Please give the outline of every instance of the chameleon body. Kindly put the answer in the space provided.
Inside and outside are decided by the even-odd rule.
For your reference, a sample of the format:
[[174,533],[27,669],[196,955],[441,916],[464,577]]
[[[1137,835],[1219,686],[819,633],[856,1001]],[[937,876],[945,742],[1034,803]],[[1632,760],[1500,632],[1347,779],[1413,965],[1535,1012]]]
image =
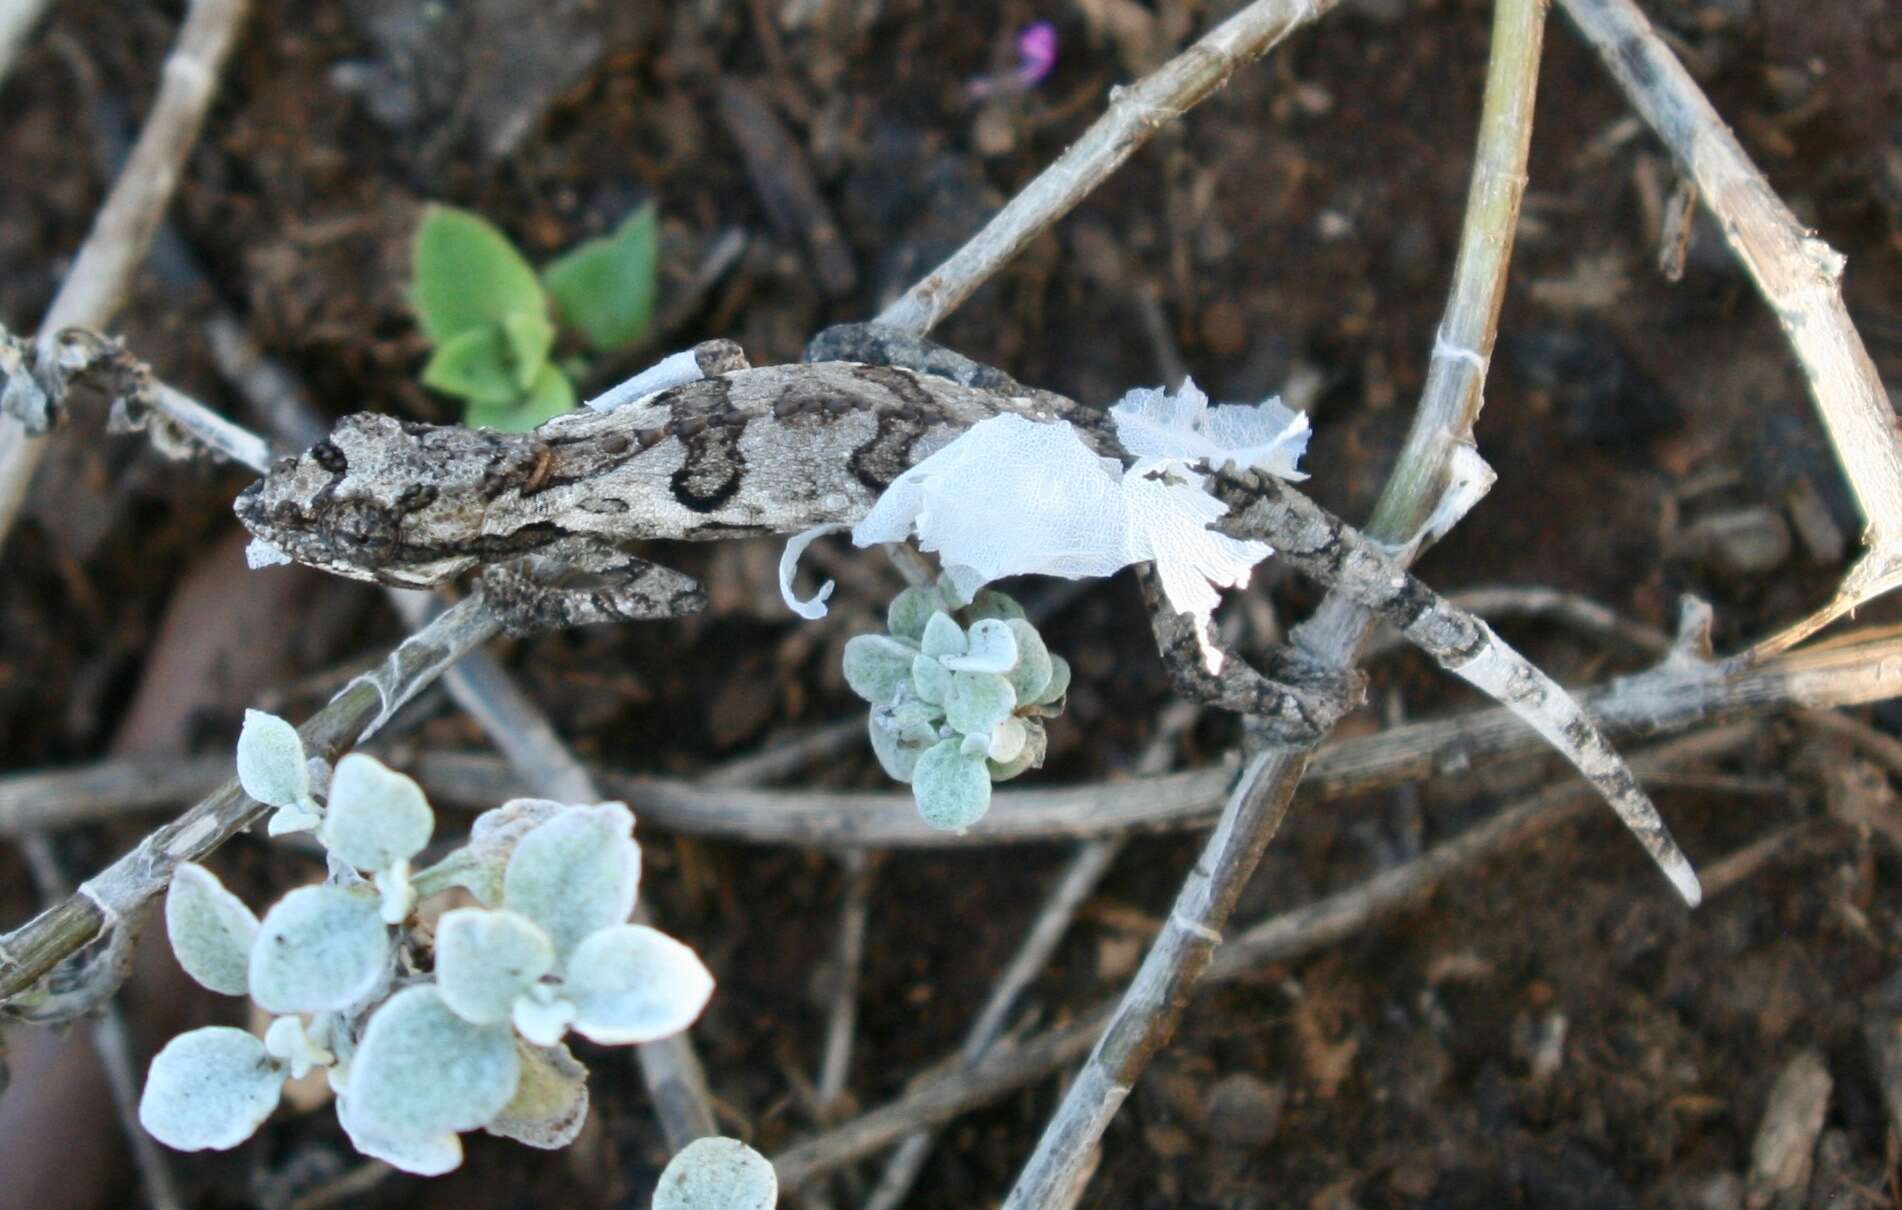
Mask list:
[[646,540],[705,540],[762,534],[785,534],[858,519],[896,477],[979,421],[1006,411],[1038,420],[1074,419],[1084,431],[1100,430],[1102,420],[1056,395],[1034,391],[1012,394],[892,366],[828,362],[732,370],[670,389],[612,412],[571,412],[525,435],[410,423],[371,413],[346,417],[323,443],[280,463],[238,497],[234,510],[255,536],[296,561],[350,577],[410,588],[439,586],[474,568],[547,555],[589,571],[607,571],[628,543]]

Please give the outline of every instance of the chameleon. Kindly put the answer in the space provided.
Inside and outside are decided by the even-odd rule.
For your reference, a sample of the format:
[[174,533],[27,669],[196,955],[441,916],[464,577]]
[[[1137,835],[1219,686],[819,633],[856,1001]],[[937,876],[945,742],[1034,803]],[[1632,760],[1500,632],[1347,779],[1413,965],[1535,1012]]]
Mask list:
[[[290,559],[346,576],[412,589],[440,586],[473,571],[504,627],[520,632],[600,622],[679,616],[704,606],[704,593],[690,577],[629,552],[630,543],[785,535],[858,521],[896,478],[982,420],[1009,413],[1040,422],[1068,421],[1101,455],[1125,457],[1106,415],[923,340],[864,325],[848,325],[816,337],[805,363],[753,368],[730,341],[708,341],[692,350],[702,377],[606,412],[576,411],[522,434],[413,423],[373,413],[348,416],[308,452],[282,459],[235,500],[235,512],[257,539]],[[1275,544],[1300,568],[1382,616],[1445,667],[1500,700],[1559,748],[1600,791],[1689,903],[1699,896],[1691,867],[1624,763],[1572,699],[1481,622],[1446,602],[1373,542],[1273,477],[1210,467],[1212,492],[1232,510],[1217,529]],[[1198,656],[1194,619],[1169,609],[1149,568],[1138,569],[1160,654],[1179,693],[1247,716],[1258,736],[1294,745],[1315,742],[1364,697],[1364,680],[1301,651],[1299,630],[1258,669],[1230,653],[1212,673]]]

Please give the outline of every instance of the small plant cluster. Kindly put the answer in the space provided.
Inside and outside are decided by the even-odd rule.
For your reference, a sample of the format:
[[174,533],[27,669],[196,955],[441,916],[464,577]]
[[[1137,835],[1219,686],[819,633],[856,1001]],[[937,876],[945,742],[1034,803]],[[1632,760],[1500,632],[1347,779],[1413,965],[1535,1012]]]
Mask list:
[[[291,891],[260,919],[202,866],[183,864],[172,878],[164,909],[169,938],[186,973],[214,992],[248,997],[275,1018],[262,1035],[218,1025],[176,1036],[153,1060],[140,1105],[141,1122],[158,1140],[181,1150],[228,1149],[247,1139],[275,1109],[285,1082],[322,1068],[336,1097],[338,1117],[357,1150],[412,1173],[435,1176],[461,1164],[460,1133],[479,1129],[541,1148],[563,1147],[577,1135],[587,1114],[586,1070],[563,1044],[569,1030],[605,1046],[642,1043],[677,1033],[695,1020],[712,993],[713,978],[691,949],[651,928],[628,923],[638,889],[641,855],[623,804],[566,805],[543,799],[516,799],[477,818],[467,843],[419,870],[411,870],[433,833],[433,813],[416,783],[364,754],[348,754],[334,766],[308,759],[294,728],[280,718],[251,710],[238,745],[238,772],[247,794],[277,808],[270,831],[312,830],[327,852],[329,878]],[[458,887],[483,906],[448,909],[430,927],[416,917],[418,903]]]
[[897,781],[911,783],[921,816],[932,827],[955,832],[976,823],[989,809],[993,782],[1008,780],[1042,764],[1048,744],[1043,722],[1061,712],[1071,676],[1067,662],[1052,654],[1015,599],[988,588],[965,601],[948,575],[933,586],[907,588],[888,607],[888,634],[854,636],[844,650],[844,675],[851,689],[872,705],[869,728],[872,747],[884,770]]
[[571,371],[581,372],[577,361],[566,370],[553,360],[558,323],[596,355],[618,351],[641,339],[649,323],[657,280],[657,223],[651,204],[635,211],[610,235],[584,242],[537,273],[500,230],[475,214],[436,204],[428,209],[416,239],[412,299],[434,352],[422,375],[425,385],[466,401],[465,424],[521,432],[576,407]]

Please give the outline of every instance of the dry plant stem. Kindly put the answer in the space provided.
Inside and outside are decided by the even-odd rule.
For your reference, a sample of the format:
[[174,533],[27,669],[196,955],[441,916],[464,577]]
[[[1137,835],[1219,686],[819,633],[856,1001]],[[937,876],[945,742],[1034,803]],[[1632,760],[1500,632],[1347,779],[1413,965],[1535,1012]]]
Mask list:
[[[1080,908],[1122,851],[1124,837],[1107,837],[1079,845],[1040,908],[1032,924],[968,1030],[957,1057],[967,1069],[981,1061],[994,1047],[1025,988],[1044,970]],[[893,1152],[864,1210],[896,1210],[905,1200],[931,1152],[935,1136],[922,1131],[905,1139]],[[1139,775],[1154,775],[1169,767],[1181,735],[1192,728],[1202,709],[1194,703],[1177,700],[1164,709],[1135,769]]]
[[836,973],[829,1011],[822,1059],[815,1086],[821,1112],[826,1114],[828,1121],[837,1119],[833,1107],[846,1088],[856,1028],[858,992],[865,951],[866,929],[875,868],[864,850],[850,850],[840,857],[849,882],[842,906],[834,961]]
[[[268,809],[246,796],[234,777],[182,815],[157,830],[61,902],[0,939],[0,1003],[19,995],[58,964],[165,889],[178,863],[199,860]],[[436,679],[447,665],[496,633],[499,625],[476,598],[446,609],[427,626],[397,647],[381,667],[354,681],[298,729],[307,751],[333,761],[420,689]]]
[[[41,360],[49,360],[59,333],[70,327],[105,327],[117,313],[136,267],[143,261],[216,90],[218,78],[246,14],[248,0],[193,0],[177,39],[164,64],[158,95],[139,137],[41,325],[38,338]],[[0,416],[0,544],[9,533],[44,448],[43,439],[28,437],[19,420]]]
[[[1545,11],[1542,0],[1496,0],[1491,48],[1476,156],[1454,279],[1412,429],[1368,528],[1376,540],[1417,550],[1416,539],[1442,498],[1457,446],[1469,441],[1495,336],[1512,240],[1523,191]],[[1208,965],[1233,906],[1287,809],[1312,749],[1270,746],[1249,762],[1200,860],[1178,895],[1171,914],[1005,1203],[1007,1210],[1029,1210],[1070,1198],[1082,1178],[1086,1159],[1149,1060],[1170,1038],[1197,981]],[[1296,641],[1325,666],[1349,670],[1371,624],[1367,610],[1332,592],[1315,618],[1296,631]]]
[[[139,1173],[145,1199],[154,1210],[180,1210],[184,1206],[166,1153],[139,1122],[138,1110],[141,1088],[125,1014],[114,995],[99,1006],[89,1026],[90,1037],[104,1072],[116,1112]],[[23,838],[22,847],[42,900],[56,900],[70,893],[70,885],[51,840],[36,834]]]
[[[1417,903],[1450,878],[1550,830],[1556,824],[1590,815],[1595,800],[1585,785],[1569,782],[1548,788],[1377,877],[1252,926],[1222,947],[1203,978],[1217,984],[1239,979],[1272,962],[1286,961],[1322,950]],[[997,1051],[974,1067],[962,1068],[955,1057],[937,1065],[949,1073],[917,1086],[895,1100],[837,1128],[786,1149],[773,1159],[783,1187],[789,1188],[881,1150],[897,1138],[922,1127],[935,1126],[1055,1072],[1084,1053],[1115,1007],[1107,1000],[1086,1009],[1074,1020]],[[1738,723],[1670,741],[1636,757],[1634,763],[1646,774],[1691,761],[1716,759],[1753,741],[1758,728]],[[1735,885],[1738,873],[1760,867],[1764,840],[1739,850],[1753,861],[1733,868],[1731,856],[1712,865],[1725,876],[1710,879],[1712,894]],[[1786,829],[1766,839],[1784,840]]]
[[[1655,659],[1671,651],[1671,637],[1659,629],[1623,617],[1604,605],[1580,595],[1545,586],[1519,586],[1503,585],[1470,588],[1445,593],[1446,599],[1458,608],[1491,620],[1506,618],[1537,618],[1553,621],[1587,636],[1605,640]],[[1385,626],[1363,647],[1362,658],[1369,659],[1409,645],[1403,634]]]
[[1630,102],[1672,153],[1776,316],[1795,354],[1832,444],[1864,516],[1866,550],[1823,610],[1757,645],[1744,658],[1759,658],[1786,648],[1864,602],[1902,583],[1902,445],[1898,444],[1894,411],[1876,368],[1850,318],[1839,287],[1845,259],[1803,227],[1775,192],[1633,0],[1560,0],[1566,12],[1598,54]]
[[[782,843],[832,849],[965,847],[1110,837],[1137,831],[1181,830],[1209,824],[1235,774],[1231,766],[1057,788],[1000,789],[982,826],[960,837],[923,826],[909,794],[751,789],[806,755],[802,745],[770,767],[736,761],[732,777],[727,768],[697,781],[630,775],[596,767],[589,772],[610,795],[640,804],[643,827],[752,843]],[[1747,668],[1676,663],[1633,677],[1618,678],[1578,695],[1600,727],[1613,734],[1667,735],[1702,723],[1774,713],[1796,707],[1818,710],[1862,705],[1902,695],[1902,632],[1880,627],[1797,650]],[[1300,790],[1311,800],[1325,801],[1439,776],[1455,776],[1479,764],[1537,755],[1546,745],[1505,709],[1486,709],[1331,743],[1317,751],[1304,772]],[[110,761],[66,770],[0,775],[0,836],[100,820],[200,797],[229,776],[227,758]],[[504,763],[486,755],[425,751],[407,766],[437,801],[479,809],[535,789]],[[863,722],[855,721],[851,733],[862,738]]]
[[1202,102],[1240,67],[1264,54],[1292,30],[1330,10],[1337,0],[1255,0],[1153,73],[1130,87],[1114,89],[1107,110],[1074,144],[1017,195],[953,255],[880,313],[875,322],[919,335],[929,331],[1030,242],[1066,214],[1149,140],[1158,128]]

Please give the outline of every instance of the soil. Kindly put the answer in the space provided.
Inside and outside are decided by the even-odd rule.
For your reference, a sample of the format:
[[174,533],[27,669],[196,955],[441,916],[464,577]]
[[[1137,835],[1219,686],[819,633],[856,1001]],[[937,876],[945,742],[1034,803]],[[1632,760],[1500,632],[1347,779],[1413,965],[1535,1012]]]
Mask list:
[[[117,328],[169,380],[255,425],[207,353],[211,308],[229,309],[334,417],[365,408],[450,423],[458,409],[417,382],[426,348],[405,303],[410,235],[425,201],[477,209],[543,261],[653,199],[663,219],[662,350],[714,335],[738,339],[756,364],[790,360],[825,323],[865,318],[943,256],[1085,129],[1108,95],[1227,11],[1187,0],[929,5],[919,0],[644,4],[332,0],[257,7],[170,216],[202,282],[148,272]],[[1902,1206],[1879,1042],[1902,1015],[1902,829],[1829,823],[1845,793],[1877,820],[1899,810],[1886,777],[1780,719],[1737,757],[1658,792],[1690,854],[1708,864],[1792,822],[1819,820],[1814,838],[1688,915],[1607,816],[1552,833],[1330,951],[1203,994],[1112,1126],[1083,1207],[1712,1207],[1744,1205],[1753,1145],[1779,1072],[1812,1051],[1833,1079],[1811,1177],[1754,1206]],[[1489,8],[1466,0],[1349,0],[1179,121],[951,318],[937,337],[1024,380],[1101,404],[1181,363],[1222,400],[1285,392],[1313,415],[1312,493],[1348,518],[1365,516],[1409,420],[1452,266],[1486,59]],[[1859,521],[1775,323],[1703,218],[1677,282],[1658,273],[1659,223],[1674,171],[1562,17],[1548,29],[1527,198],[1479,440],[1499,486],[1420,567],[1435,586],[1549,585],[1669,630],[1684,592],[1715,606],[1719,649],[1734,649],[1825,600],[1851,555]],[[401,633],[371,588],[229,568],[235,469],[169,463],[84,414],[56,441],[0,575],[0,749],[10,770],[229,748],[246,704],[300,716]],[[1047,845],[879,857],[847,1106],[813,1104],[845,872],[824,853],[699,842],[647,830],[644,894],[670,929],[701,949],[721,985],[695,1036],[730,1131],[771,1153],[845,1113],[882,1104],[952,1050],[1066,855]],[[714,597],[701,618],[516,642],[496,648],[581,754],[625,769],[689,774],[858,710],[837,673],[843,638],[871,626],[899,581],[880,561],[856,559],[826,624],[801,624],[776,604],[773,543],[678,552]],[[1886,380],[1902,383],[1902,12],[1893,0],[1666,0],[1650,10],[1786,201],[1848,258],[1847,301]],[[113,155],[149,101],[181,7],[66,0],[0,88],[0,322],[31,331],[87,229]],[[592,1050],[594,1125],[568,1153],[473,1138],[464,1170],[434,1182],[384,1178],[350,1205],[643,1205],[666,1152],[631,1060]],[[1359,882],[1562,773],[1539,761],[1325,805],[1299,803],[1244,899],[1238,923]],[[1125,775],[1171,695],[1127,576],[1052,596],[1044,634],[1078,671],[1041,780],[1055,785]],[[1026,1023],[1055,1023],[1119,989],[1198,852],[1199,837],[1143,836],[1132,840],[1023,1006]],[[352,1164],[332,1113],[285,1111],[233,1156],[171,1156],[191,1205],[287,1204]],[[909,1206],[995,1205],[1062,1091],[1045,1079],[949,1126]],[[739,86],[775,118],[828,216],[748,166],[723,97]],[[1632,655],[1549,623],[1502,621],[1500,630],[1567,682],[1592,682],[1640,666]],[[1390,721],[1468,710],[1476,699],[1411,654],[1375,663],[1371,698]],[[231,1018],[231,1004],[150,975],[128,991],[146,1053],[172,1028]],[[311,876],[310,866],[243,837],[212,864],[253,903]],[[1321,594],[1272,567],[1257,576],[1242,649],[1256,653]],[[1058,66],[1034,87],[976,98],[971,81],[1010,71],[1016,32],[1038,18],[1057,24]],[[385,754],[489,746],[470,722],[433,699]],[[121,1154],[77,1204],[131,1204],[132,1165],[100,1101],[65,1134],[109,1137]],[[150,826],[139,819],[60,835],[71,871],[93,870]],[[877,787],[876,764],[856,748],[796,773],[798,785]],[[1208,715],[1177,745],[1176,768],[1212,764],[1238,739],[1232,721]],[[695,302],[687,285],[705,250],[729,227],[747,236],[740,261]],[[17,922],[37,905],[23,862],[0,855],[0,909]],[[20,1188],[51,1146],[9,1133],[0,1166]],[[859,1204],[877,1166],[833,1186],[838,1205]],[[1820,498],[1821,527],[1795,528],[1791,497]],[[1860,715],[1893,731],[1902,709]]]

